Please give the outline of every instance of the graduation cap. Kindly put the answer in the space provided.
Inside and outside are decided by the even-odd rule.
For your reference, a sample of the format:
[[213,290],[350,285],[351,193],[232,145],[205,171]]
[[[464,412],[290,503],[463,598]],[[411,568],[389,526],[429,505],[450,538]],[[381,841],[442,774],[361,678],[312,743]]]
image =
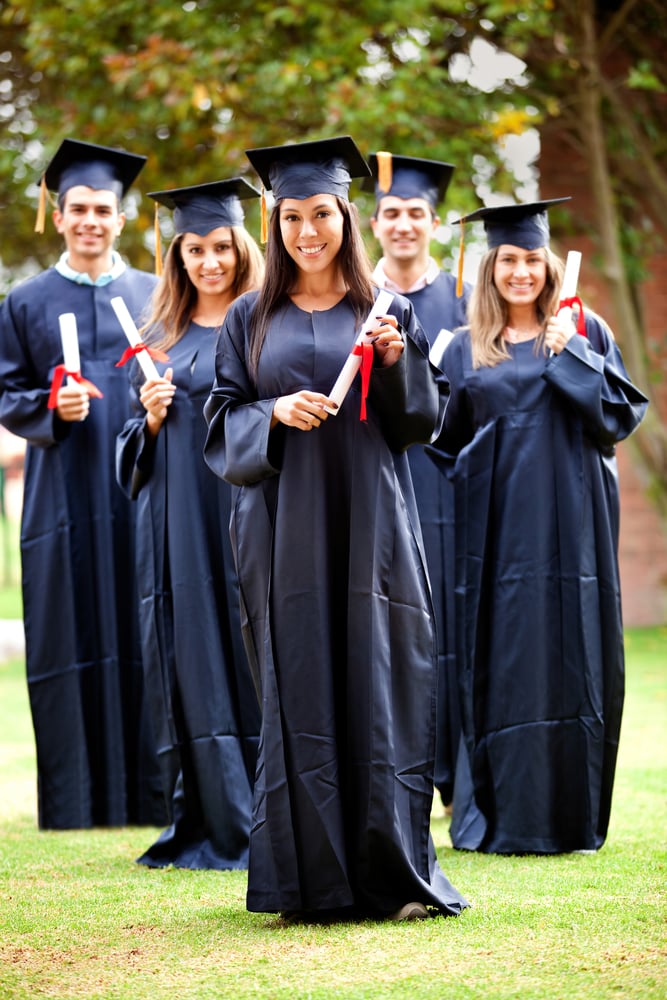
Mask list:
[[[246,150],[246,154],[261,179],[265,189],[272,190],[276,201],[286,198],[305,199],[318,194],[329,194],[338,196],[347,200],[351,178],[370,176],[370,169],[352,138],[348,135],[323,140]],[[266,240],[266,215],[264,197],[262,197],[262,241]]]
[[361,189],[369,191],[374,190],[377,201],[388,194],[402,199],[421,198],[427,201],[435,213],[443,200],[454,169],[452,164],[441,161],[392,154],[383,150],[369,155],[369,163],[373,176],[372,180],[365,179]]
[[461,233],[457,291],[458,296],[462,281],[464,242],[464,223],[483,220],[489,250],[504,244],[516,246],[526,250],[534,250],[548,245],[550,234],[547,209],[552,205],[571,200],[569,196],[520,204],[506,205],[480,208],[458,220],[461,227]]
[[223,226],[231,227],[244,225],[244,215],[242,200],[260,197],[260,192],[241,177],[235,177],[230,179],[157,192],[149,192],[148,196],[173,211],[174,228],[177,234],[189,232],[204,236],[214,229]]
[[40,197],[35,231],[42,233],[44,229],[45,210],[48,190],[55,191],[62,197],[72,186],[82,185],[97,190],[108,190],[114,193],[118,198],[122,198],[145,164],[147,158],[121,150],[71,139],[64,139],[43,174],[40,183]]
[[230,179],[157,192],[150,192],[148,196],[156,202],[155,221],[156,265],[157,274],[161,272],[160,238],[158,212],[158,203],[173,211],[174,228],[178,235],[189,231],[203,237],[216,228],[224,226],[229,227],[242,226],[244,222],[243,200],[260,197],[260,192],[241,177],[235,177]]

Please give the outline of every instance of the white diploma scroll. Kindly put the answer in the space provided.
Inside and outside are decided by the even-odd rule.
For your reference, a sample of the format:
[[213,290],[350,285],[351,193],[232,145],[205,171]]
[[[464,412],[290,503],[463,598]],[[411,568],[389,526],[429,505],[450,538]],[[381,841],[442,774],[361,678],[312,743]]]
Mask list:
[[[361,355],[350,353],[329,394],[329,398],[340,406],[348,392],[361,365]],[[366,343],[366,337],[375,330],[379,317],[386,316],[389,307],[394,298],[393,294],[383,290],[378,294],[375,302],[356,339],[355,345]],[[325,411],[331,415],[336,415],[337,410],[326,406]]]
[[[63,360],[66,371],[72,373],[80,373],[80,357],[76,319],[75,313],[65,313],[58,316],[59,320],[60,332],[63,354]],[[71,385],[72,378],[68,376],[67,382]]]
[[[131,346],[135,346],[142,343],[136,326],[122,297],[118,296],[109,300],[115,312],[121,326]],[[147,350],[139,350],[135,356],[147,380],[153,380],[161,378]]]
[[429,352],[429,358],[432,363],[442,369],[442,362],[445,350],[448,345],[454,336],[453,332],[443,327],[439,332]]
[[[569,251],[567,255],[565,270],[560,296],[560,301],[569,300],[576,296],[579,273],[582,255],[579,251]],[[572,315],[572,306],[562,306],[558,312],[558,316],[570,320]]]

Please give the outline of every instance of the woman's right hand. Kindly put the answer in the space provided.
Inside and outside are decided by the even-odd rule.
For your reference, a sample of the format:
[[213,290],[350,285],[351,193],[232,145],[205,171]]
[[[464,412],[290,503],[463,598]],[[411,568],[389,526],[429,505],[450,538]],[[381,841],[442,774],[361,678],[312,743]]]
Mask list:
[[140,393],[140,401],[147,412],[147,427],[152,435],[156,436],[167,416],[169,406],[171,405],[176,388],[172,383],[173,369],[168,367],[163,378],[147,380],[142,387]]
[[309,431],[320,426],[327,418],[328,414],[323,407],[328,406],[333,409],[337,409],[337,404],[321,393],[306,390],[302,390],[293,394],[276,398],[271,421],[271,430],[279,423],[304,431]]

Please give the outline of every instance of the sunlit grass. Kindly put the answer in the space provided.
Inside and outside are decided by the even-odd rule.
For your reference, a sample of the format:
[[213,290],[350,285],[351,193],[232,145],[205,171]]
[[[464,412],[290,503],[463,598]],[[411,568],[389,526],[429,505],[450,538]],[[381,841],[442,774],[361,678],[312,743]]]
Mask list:
[[155,837],[154,829],[130,828],[57,833],[36,831],[34,757],[23,666],[19,662],[0,667],[0,997],[21,1000],[49,997],[61,1000],[216,1000],[221,997],[260,998],[474,998],[545,1000],[616,998],[663,998],[667,993],[667,956],[665,946],[665,848],[667,772],[667,630],[629,631],[627,643],[627,697],[611,826],[607,845],[597,854],[546,858],[486,856],[452,851],[446,818],[437,804],[431,826],[442,865],[451,880],[474,904],[461,917],[398,925],[371,922],[323,927],[281,927],[272,916],[249,914],[244,907],[246,874],[147,869],[133,862]]

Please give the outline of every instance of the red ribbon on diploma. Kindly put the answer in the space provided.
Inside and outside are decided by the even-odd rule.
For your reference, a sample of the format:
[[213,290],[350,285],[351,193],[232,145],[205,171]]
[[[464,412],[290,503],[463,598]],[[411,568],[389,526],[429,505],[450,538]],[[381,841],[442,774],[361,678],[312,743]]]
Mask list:
[[361,356],[361,379],[362,385],[360,415],[360,420],[367,421],[366,401],[368,396],[371,372],[373,364],[374,351],[372,344],[368,343],[359,344],[355,344],[351,353],[356,356]]
[[579,309],[576,328],[578,333],[583,336],[586,336],[585,322],[583,304],[581,300],[577,295],[572,297],[563,299],[559,302],[558,310],[565,307],[572,308],[575,304],[578,305]]
[[124,366],[131,358],[136,356],[140,351],[147,351],[150,357],[156,360],[164,362],[169,361],[169,356],[158,349],[152,348],[141,342],[127,347],[123,353],[120,359],[115,366],[120,367]]
[[47,407],[54,410],[57,406],[57,396],[65,376],[71,378],[87,390],[89,395],[96,398],[103,398],[103,393],[90,381],[82,377],[81,372],[68,371],[63,363],[56,366],[54,370]]

